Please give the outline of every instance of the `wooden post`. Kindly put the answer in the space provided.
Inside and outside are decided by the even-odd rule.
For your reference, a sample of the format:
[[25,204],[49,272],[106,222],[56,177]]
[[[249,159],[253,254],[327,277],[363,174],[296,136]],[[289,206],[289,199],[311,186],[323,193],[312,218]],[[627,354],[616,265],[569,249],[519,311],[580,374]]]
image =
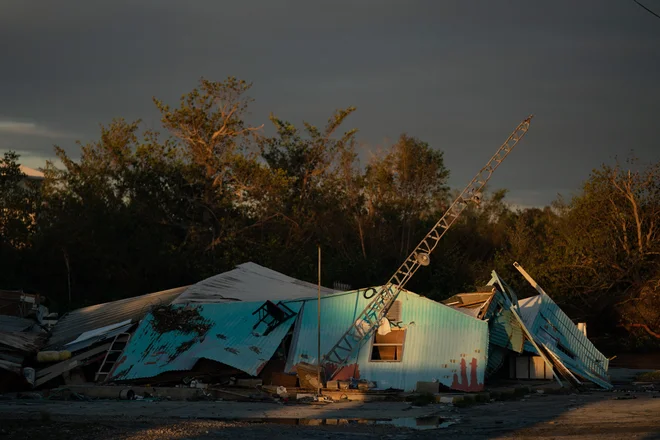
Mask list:
[[317,382],[318,386],[317,391],[317,396],[321,395],[321,328],[321,248],[319,244],[318,249],[318,287],[317,310]]

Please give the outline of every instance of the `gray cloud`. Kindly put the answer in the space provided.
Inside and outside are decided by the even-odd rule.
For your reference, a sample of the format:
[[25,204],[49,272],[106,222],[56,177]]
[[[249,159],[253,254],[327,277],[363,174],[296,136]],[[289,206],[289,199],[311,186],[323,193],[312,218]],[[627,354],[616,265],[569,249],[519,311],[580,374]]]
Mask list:
[[[406,131],[445,151],[453,186],[461,186],[471,178],[519,122],[530,113],[536,113],[530,133],[493,179],[493,187],[508,187],[519,205],[547,204],[558,193],[577,189],[592,168],[632,149],[645,160],[660,160],[658,117],[660,107],[660,28],[656,20],[633,3],[618,0],[598,1],[409,1],[379,0],[311,2],[301,0],[222,2],[206,0],[184,3],[172,0],[28,2],[4,1],[0,18],[0,55],[6,68],[0,69],[0,113],[19,121],[39,121],[38,125],[65,133],[76,132],[84,142],[98,137],[98,123],[108,123],[113,117],[144,118],[146,126],[158,127],[158,115],[150,100],[153,95],[173,103],[202,76],[218,80],[232,74],[254,82],[252,120],[260,125],[271,111],[290,121],[323,124],[335,108],[356,105],[359,110],[347,123],[360,129],[361,140],[373,147]],[[55,141],[75,155],[77,147],[66,139],[14,135],[9,141],[18,149],[47,158]],[[0,132],[0,149],[9,139]]]
[[77,134],[63,132],[51,129],[32,122],[24,122],[8,120],[0,120],[0,134],[7,134],[53,138],[74,138],[78,136]]

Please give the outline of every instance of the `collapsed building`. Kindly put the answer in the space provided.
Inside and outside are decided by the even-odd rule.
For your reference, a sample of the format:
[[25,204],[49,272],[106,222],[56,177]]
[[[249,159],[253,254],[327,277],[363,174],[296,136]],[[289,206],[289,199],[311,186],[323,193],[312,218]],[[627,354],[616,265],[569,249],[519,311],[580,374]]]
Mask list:
[[[320,352],[322,356],[359,317],[359,313],[381,290],[381,286],[342,292],[322,287],[319,322],[318,286],[295,279],[253,263],[244,263],[231,270],[192,285],[79,309],[66,314],[52,327],[49,337],[43,327],[24,317],[0,317],[0,368],[18,376],[28,363],[35,370],[33,387],[52,387],[60,384],[111,383],[175,385],[192,381],[232,385],[239,378],[258,378],[262,384],[311,387],[302,377],[318,360],[317,330],[320,321]],[[439,303],[403,289],[370,339],[361,345],[337,371],[325,371],[324,387],[354,386],[358,382],[368,383],[368,389],[414,391],[420,383],[433,384],[437,390],[481,391],[491,378],[565,380],[576,387],[588,381],[606,389],[610,387],[607,375],[608,361],[545,292],[519,300],[513,290],[493,271],[491,281],[477,292],[457,294]],[[11,338],[7,336],[10,325],[14,326]],[[13,344],[14,355],[7,344]]]
[[[111,373],[110,380],[121,381],[144,379],[157,380],[159,375],[168,371],[191,370],[195,363],[203,358],[219,362],[253,376],[258,376],[271,361],[280,362],[280,372],[295,374],[299,365],[317,362],[317,298],[272,302],[239,302],[220,304],[184,304],[154,311],[139,327]],[[386,389],[414,390],[418,381],[436,381],[456,390],[475,391],[483,389],[488,343],[487,324],[411,292],[404,291],[371,342],[360,349],[352,363],[344,367],[334,375],[334,380],[367,379]],[[325,295],[321,300],[321,350],[327,350],[353,321],[356,312],[365,306],[377,288]],[[284,354],[273,359],[273,355],[281,347]],[[268,319],[261,319],[259,315],[261,311]],[[169,317],[169,324],[162,324]]]
[[[456,295],[440,303],[406,290],[402,291],[371,339],[361,346],[339,370],[330,372],[325,385],[343,381],[367,380],[374,389],[415,390],[420,382],[437,383],[439,388],[463,391],[481,391],[488,378],[507,366],[512,378],[568,380],[573,386],[588,381],[604,388],[610,388],[607,376],[607,360],[546,293],[519,301],[514,291],[493,271],[491,280],[482,291]],[[380,293],[380,286],[346,292],[324,291],[320,301],[320,321],[318,299],[313,297],[291,299],[271,297],[265,301],[225,301],[206,304],[187,302],[182,294],[172,307],[157,309],[144,320],[110,372],[108,380],[122,382],[150,382],[167,381],[167,373],[180,372],[190,373],[198,362],[206,359],[223,365],[227,375],[243,374],[272,381],[273,373],[287,384],[296,383],[281,376],[292,376],[318,362],[317,329],[320,323],[320,353],[324,354],[355,320],[371,298]],[[520,366],[525,363],[535,366],[523,377]],[[213,298],[212,290],[207,290],[207,298]],[[535,374],[538,366],[544,373]]]
[[[530,128],[531,115],[521,122],[383,286],[340,293],[300,281],[248,262],[227,273],[217,275],[192,286],[87,308],[69,314],[56,324],[48,344],[51,350],[36,356],[54,364],[36,371],[36,387],[67,374],[87,368],[80,379],[88,380],[90,367],[97,368],[95,381],[170,383],[203,374],[206,380],[223,381],[241,375],[291,383],[295,373],[303,386],[320,387],[319,378],[310,381],[315,364],[318,377],[323,366],[326,386],[339,386],[339,382],[360,381],[369,388],[415,390],[421,382],[459,391],[480,391],[486,381],[506,364],[513,365],[516,377],[520,357],[536,365],[539,357],[546,377],[549,373],[562,385],[560,377],[577,387],[586,380],[608,389],[607,372],[608,362],[539,286],[518,266],[519,270],[537,289],[539,296],[519,301],[512,289],[494,272],[485,290],[455,296],[441,304],[404,289],[407,283],[420,267],[429,265],[431,252],[469,203],[478,205],[489,178]],[[153,299],[164,303],[144,307]]]
[[[0,291],[0,311],[17,316],[0,316],[0,375],[6,378],[6,383],[24,383],[15,379],[30,371],[35,377],[22,385],[38,387],[53,387],[63,384],[76,384],[105,381],[114,360],[122,351],[140,323],[162,307],[183,303],[230,303],[242,301],[265,301],[270,295],[291,298],[309,297],[316,293],[316,286],[252,263],[244,263],[229,271],[204,280],[192,286],[185,286],[77,309],[65,314],[57,320],[55,314],[47,315],[48,310],[39,304],[39,296],[13,292]],[[324,293],[335,292],[331,289],[323,289]],[[0,391],[10,389],[6,386],[0,386]],[[217,364],[206,369],[217,370]]]
[[574,386],[579,386],[586,382],[590,382],[604,389],[612,388],[607,374],[609,359],[600,352],[586,336],[586,327],[582,324],[582,330],[575,324],[517,262],[513,264],[539,294],[519,300],[514,290],[493,271],[492,278],[488,284],[491,288],[490,292],[458,294],[442,302],[448,306],[489,322],[490,336],[489,359],[487,377],[495,373],[503,366],[507,367],[508,378],[515,379],[555,379],[560,383],[562,378]]

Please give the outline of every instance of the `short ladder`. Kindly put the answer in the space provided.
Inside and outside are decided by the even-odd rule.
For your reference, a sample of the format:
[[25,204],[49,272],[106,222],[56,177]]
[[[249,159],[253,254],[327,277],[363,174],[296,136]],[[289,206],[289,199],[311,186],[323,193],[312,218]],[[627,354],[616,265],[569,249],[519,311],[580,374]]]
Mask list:
[[131,337],[130,333],[121,333],[116,335],[108,350],[100,367],[95,376],[95,382],[105,382],[108,378],[114,366],[118,360]]

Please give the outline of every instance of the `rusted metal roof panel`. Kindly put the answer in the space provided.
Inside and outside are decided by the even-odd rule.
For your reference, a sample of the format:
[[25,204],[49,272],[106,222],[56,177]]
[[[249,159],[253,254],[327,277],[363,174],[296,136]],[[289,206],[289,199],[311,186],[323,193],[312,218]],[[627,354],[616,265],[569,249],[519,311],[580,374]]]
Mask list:
[[25,354],[34,354],[42,347],[45,340],[45,333],[15,332],[0,332],[0,349]]
[[63,349],[64,345],[76,339],[83,333],[130,319],[134,322],[140,321],[154,306],[168,305],[188,287],[186,286],[120,300],[91,306],[72,311],[64,315],[53,328],[48,344],[48,349]]
[[[233,270],[210,277],[191,286],[175,300],[173,304],[190,303],[222,303],[240,301],[264,301],[269,300],[274,301],[316,297],[318,292],[317,285],[296,279],[251,262],[240,264]],[[322,296],[335,293],[333,289],[321,287]]]
[[36,322],[33,320],[19,317],[15,316],[4,315],[0,315],[0,332],[20,332],[25,331],[36,325]]
[[[254,376],[258,375],[265,365],[269,361],[295,321],[295,316],[289,318],[264,336],[264,323],[260,324],[256,329],[252,329],[258,321],[258,316],[251,314],[261,306],[261,302],[239,302],[228,304],[207,304],[173,305],[168,313],[183,313],[165,321],[152,312],[142,321],[120,357],[110,376],[110,380],[121,381],[153,377],[168,371],[179,371],[192,369],[198,360],[203,358],[220,362],[243,371]],[[295,303],[287,305],[294,312],[298,312],[300,304]],[[170,330],[164,331],[161,322],[165,322]],[[179,323],[179,316],[188,317]]]
[[[488,326],[486,322],[471,317],[444,305],[404,290],[397,299],[401,302],[401,328],[406,330],[401,361],[397,362],[371,360],[373,337],[364,344],[337,376],[339,378],[351,376],[375,381],[380,389],[395,388],[409,391],[414,390],[418,381],[436,381],[455,390],[476,391],[483,389],[488,349]],[[357,318],[368,302],[364,297],[365,290],[358,290],[321,298],[321,353],[327,352]],[[295,365],[301,362],[315,363],[317,356],[317,299],[304,300],[304,307],[297,322],[286,368],[288,372],[295,370]]]

